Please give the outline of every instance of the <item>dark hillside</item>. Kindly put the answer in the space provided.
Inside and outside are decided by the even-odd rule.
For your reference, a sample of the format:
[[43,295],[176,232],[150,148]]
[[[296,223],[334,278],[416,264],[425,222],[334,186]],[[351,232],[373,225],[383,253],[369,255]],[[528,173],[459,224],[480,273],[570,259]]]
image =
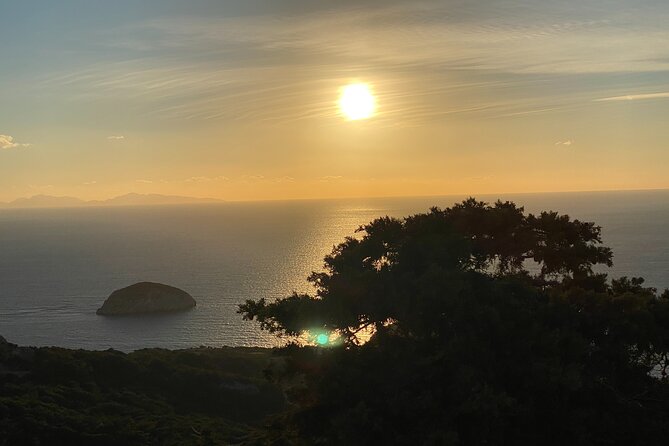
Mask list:
[[258,348],[202,348],[174,351],[155,349],[142,350],[127,354],[112,350],[96,351],[19,347],[3,342],[0,346],[0,445],[43,444],[92,445],[199,445],[241,443],[269,415],[281,410],[285,405],[282,393],[264,379],[262,371],[272,359],[270,350]]

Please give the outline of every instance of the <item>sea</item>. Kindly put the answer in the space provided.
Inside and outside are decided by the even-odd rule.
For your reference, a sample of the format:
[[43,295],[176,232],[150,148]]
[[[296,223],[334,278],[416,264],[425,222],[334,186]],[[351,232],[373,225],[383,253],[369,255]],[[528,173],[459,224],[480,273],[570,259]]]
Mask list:
[[[322,258],[347,236],[355,236],[357,227],[383,215],[399,217],[427,211],[431,206],[447,207],[468,197],[458,196],[279,201],[135,207],[99,207],[44,209],[0,209],[0,334],[10,342],[26,346],[52,346],[101,350],[111,348],[126,351],[155,347],[174,349],[201,346],[272,346],[281,341],[259,329],[256,323],[242,320],[236,308],[247,299],[273,299],[312,290],[305,277],[322,268]],[[639,191],[480,195],[475,198],[493,203],[497,199],[513,201],[533,213],[551,209],[602,226],[603,243],[614,250],[614,267],[602,269],[612,276],[644,276],[647,285],[662,289],[669,288],[669,190]],[[197,308],[183,313],[145,316],[105,317],[95,313],[112,291],[140,281],[162,282],[185,290],[197,300]]]

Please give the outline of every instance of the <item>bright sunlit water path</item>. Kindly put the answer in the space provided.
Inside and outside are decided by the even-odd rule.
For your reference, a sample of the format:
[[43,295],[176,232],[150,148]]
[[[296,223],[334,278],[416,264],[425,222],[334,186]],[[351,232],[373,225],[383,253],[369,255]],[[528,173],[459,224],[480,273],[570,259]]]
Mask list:
[[[274,298],[309,289],[305,279],[311,271],[320,268],[323,256],[361,224],[381,215],[401,216],[426,210],[431,206],[448,206],[465,197],[446,197],[243,203],[185,206],[30,210],[0,210],[0,334],[20,345],[51,345],[95,349],[114,348],[128,350],[149,347],[181,348],[202,345],[272,345],[272,337],[260,332],[254,323],[244,322],[236,312],[237,305],[248,298]],[[605,244],[613,248],[615,256],[612,275],[640,275],[646,277],[648,284],[660,288],[669,287],[669,191],[524,195],[503,195],[534,212],[550,208],[602,225]],[[95,311],[113,290],[142,280],[161,282],[180,287],[192,294],[199,303],[194,311],[166,316],[107,318],[95,315]],[[498,197],[478,196],[490,201]]]

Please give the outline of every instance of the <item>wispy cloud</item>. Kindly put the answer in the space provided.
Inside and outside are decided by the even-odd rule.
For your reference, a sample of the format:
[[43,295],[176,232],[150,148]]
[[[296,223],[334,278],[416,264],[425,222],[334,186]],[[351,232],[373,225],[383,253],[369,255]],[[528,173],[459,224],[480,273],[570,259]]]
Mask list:
[[196,48],[211,50],[217,47],[220,53],[243,49],[249,58],[259,58],[259,50],[306,55],[300,62],[313,66],[322,65],[325,58],[332,61],[332,66],[355,61],[390,66],[414,64],[429,67],[440,66],[463,69],[482,69],[516,73],[570,73],[609,72],[666,69],[669,64],[663,58],[668,51],[649,45],[647,41],[669,36],[660,19],[666,16],[666,8],[644,9],[609,8],[603,3],[590,8],[583,8],[568,1],[561,5],[544,2],[528,3],[521,9],[512,3],[501,2],[484,6],[443,1],[391,2],[385,5],[331,8],[311,13],[280,16],[255,16],[227,18],[216,17],[164,18],[148,21],[130,32],[138,43],[155,49]]
[[393,2],[383,3],[328,6],[316,12],[275,15],[161,17],[107,32],[106,45],[124,49],[126,58],[98,62],[49,78],[47,85],[59,84],[75,91],[71,96],[87,99],[124,97],[150,109],[146,115],[172,119],[284,121],[327,118],[338,114],[331,92],[352,78],[367,77],[373,80],[380,106],[378,120],[422,121],[451,114],[518,115],[551,111],[569,101],[557,88],[545,88],[531,98],[525,82],[598,73],[657,72],[669,70],[669,47],[652,43],[669,41],[668,10],[660,6],[608,8],[604,1],[595,1],[587,7],[569,0],[562,2],[526,2],[521,10],[514,2],[468,3],[449,1]]
[[125,138],[125,136],[121,135],[110,135],[112,136],[107,136],[106,140],[111,140],[115,141],[124,140]]
[[255,174],[257,175],[244,175],[241,177],[242,181],[248,182],[250,181],[254,182],[257,181],[261,181],[265,180],[266,176],[259,174]]
[[594,101],[624,101],[643,100],[656,99],[669,98],[669,92],[657,92],[659,93],[637,94],[633,94],[620,96],[616,96],[597,99]]
[[0,134],[0,149],[11,149],[30,146],[32,144],[26,143],[20,143],[16,141],[12,136],[8,135]]
[[151,180],[141,179],[139,179],[135,181],[138,183],[147,184],[152,184],[155,182]]
[[319,181],[323,182],[327,182],[340,180],[343,179],[343,176],[339,175],[326,175],[328,176],[323,176],[319,178]]
[[574,140],[569,139],[567,140],[562,140],[555,142],[555,144],[553,145],[560,146],[571,146],[575,143]]
[[535,114],[545,113],[557,110],[561,110],[563,108],[561,107],[548,107],[550,108],[533,109],[516,112],[502,114],[502,115],[499,116],[506,117],[521,116]]
[[211,177],[205,176],[195,176],[185,179],[184,181],[188,183],[198,183],[207,182],[224,181],[228,181],[229,179],[228,177],[220,175],[220,176]]

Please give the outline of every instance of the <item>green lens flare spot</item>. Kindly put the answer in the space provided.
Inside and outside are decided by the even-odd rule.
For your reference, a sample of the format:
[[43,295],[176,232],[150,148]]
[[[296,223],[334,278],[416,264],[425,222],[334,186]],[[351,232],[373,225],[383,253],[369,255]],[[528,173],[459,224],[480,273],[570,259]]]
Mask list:
[[320,333],[322,334],[317,335],[316,340],[317,344],[321,345],[325,345],[328,344],[329,340],[329,336],[326,334]]

